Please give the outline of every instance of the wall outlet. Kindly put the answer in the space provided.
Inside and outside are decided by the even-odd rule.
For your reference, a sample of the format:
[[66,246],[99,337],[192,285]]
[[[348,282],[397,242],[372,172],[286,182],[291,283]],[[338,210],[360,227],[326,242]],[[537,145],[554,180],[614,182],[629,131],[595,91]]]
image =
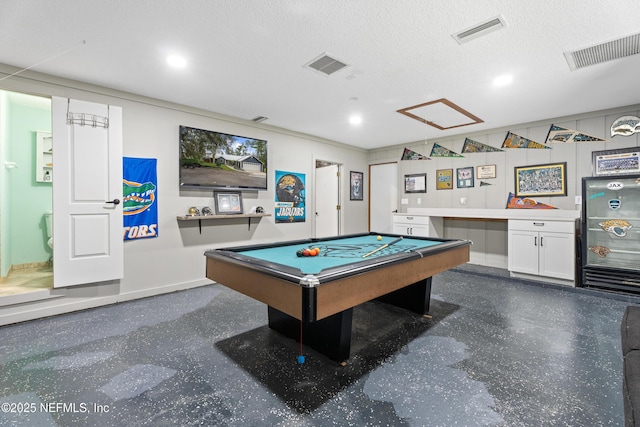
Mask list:
[[417,204],[420,205],[422,201],[421,198],[417,198]]
[[582,203],[582,196],[575,196],[575,204],[577,205],[581,205]]
[[408,199],[404,198],[402,199],[401,200],[401,204],[403,205],[407,205],[408,203]]

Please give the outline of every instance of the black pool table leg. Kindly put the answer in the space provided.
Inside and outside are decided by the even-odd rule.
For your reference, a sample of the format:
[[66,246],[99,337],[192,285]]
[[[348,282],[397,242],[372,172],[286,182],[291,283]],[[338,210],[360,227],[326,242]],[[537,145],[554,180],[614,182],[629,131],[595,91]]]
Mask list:
[[[302,343],[310,347],[331,359],[341,364],[349,358],[350,352],[352,319],[353,315],[353,309],[349,309],[315,322],[303,322],[302,337]],[[300,342],[300,320],[286,314],[269,306],[268,311],[269,327],[274,330],[288,337]]]
[[420,281],[377,298],[379,301],[415,312],[424,315],[428,313],[430,306],[431,284],[431,277]]

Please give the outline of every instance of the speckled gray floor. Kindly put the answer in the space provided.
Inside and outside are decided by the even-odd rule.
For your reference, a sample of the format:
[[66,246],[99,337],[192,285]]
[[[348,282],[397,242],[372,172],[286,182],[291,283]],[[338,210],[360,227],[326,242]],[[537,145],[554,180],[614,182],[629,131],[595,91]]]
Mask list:
[[305,348],[306,364],[297,365],[298,344],[275,333],[266,326],[266,306],[218,285],[0,328],[0,426],[384,426],[623,426],[621,382],[620,322],[625,306],[640,303],[639,298],[622,296],[605,297],[600,292],[566,289],[509,280],[503,270],[467,266],[434,277],[430,320],[380,303],[369,303],[355,309],[351,360],[344,368]]

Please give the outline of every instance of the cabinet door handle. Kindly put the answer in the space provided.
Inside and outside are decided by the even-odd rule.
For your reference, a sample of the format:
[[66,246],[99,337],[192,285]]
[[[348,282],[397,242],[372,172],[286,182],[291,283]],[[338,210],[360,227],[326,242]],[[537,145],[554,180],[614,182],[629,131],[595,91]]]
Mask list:
[[533,225],[536,226],[544,226],[544,222],[534,222]]
[[541,236],[540,239],[540,245],[542,248],[543,244],[543,236]]
[[410,229],[408,226],[406,229],[406,234],[409,235],[410,233]]
[[537,246],[537,236],[534,236],[534,246]]

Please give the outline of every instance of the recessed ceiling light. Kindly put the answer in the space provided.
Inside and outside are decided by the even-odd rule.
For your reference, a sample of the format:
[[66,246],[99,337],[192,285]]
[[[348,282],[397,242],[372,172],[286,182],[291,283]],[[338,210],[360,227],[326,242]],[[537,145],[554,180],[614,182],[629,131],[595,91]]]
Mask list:
[[355,115],[350,117],[349,122],[353,125],[358,125],[362,123],[362,117],[357,115]]
[[496,86],[502,86],[510,84],[513,80],[513,76],[511,75],[502,75],[494,79],[493,84]]
[[184,57],[177,55],[171,55],[167,57],[167,63],[171,66],[175,68],[185,68],[187,64],[186,60]]

